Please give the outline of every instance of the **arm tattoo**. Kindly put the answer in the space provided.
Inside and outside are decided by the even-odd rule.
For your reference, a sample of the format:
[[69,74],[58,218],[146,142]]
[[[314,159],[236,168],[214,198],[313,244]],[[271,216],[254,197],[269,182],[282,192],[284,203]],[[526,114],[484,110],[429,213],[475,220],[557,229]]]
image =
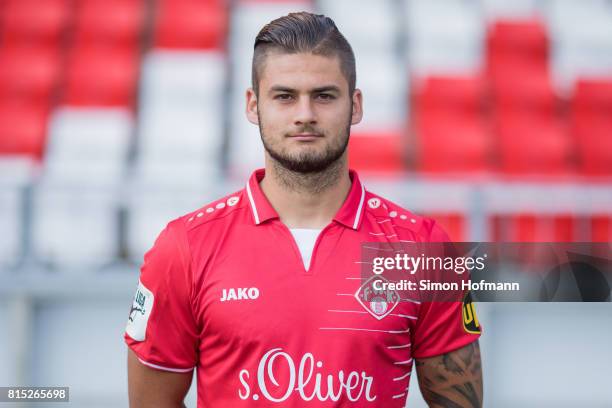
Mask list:
[[431,408],[482,408],[483,387],[480,352],[478,340],[460,349],[435,357],[417,360],[416,367],[420,388],[424,398]]

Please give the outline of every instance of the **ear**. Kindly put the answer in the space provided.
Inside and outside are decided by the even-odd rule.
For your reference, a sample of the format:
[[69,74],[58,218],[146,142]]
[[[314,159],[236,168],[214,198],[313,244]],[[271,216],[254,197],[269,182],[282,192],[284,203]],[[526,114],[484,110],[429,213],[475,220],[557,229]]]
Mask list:
[[246,114],[248,121],[256,125],[260,124],[259,123],[258,115],[257,111],[258,109],[257,102],[257,96],[252,88],[248,88],[246,92]]
[[363,98],[362,93],[360,89],[355,89],[352,98],[352,110],[351,125],[355,125],[361,122],[363,115]]

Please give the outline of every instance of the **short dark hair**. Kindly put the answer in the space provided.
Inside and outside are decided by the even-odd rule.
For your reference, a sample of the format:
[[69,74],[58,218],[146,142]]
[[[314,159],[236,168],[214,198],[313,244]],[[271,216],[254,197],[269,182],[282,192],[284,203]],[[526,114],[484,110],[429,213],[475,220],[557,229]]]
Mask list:
[[295,12],[276,19],[264,26],[256,37],[254,45],[254,52],[252,64],[252,86],[257,96],[259,92],[259,73],[264,62],[267,52],[272,49],[277,49],[285,53],[304,53],[308,52],[317,55],[330,56],[338,56],[340,61],[340,68],[349,85],[349,95],[353,94],[356,84],[356,77],[355,58],[352,48],[344,36],[340,32],[331,18],[322,15],[305,12]]

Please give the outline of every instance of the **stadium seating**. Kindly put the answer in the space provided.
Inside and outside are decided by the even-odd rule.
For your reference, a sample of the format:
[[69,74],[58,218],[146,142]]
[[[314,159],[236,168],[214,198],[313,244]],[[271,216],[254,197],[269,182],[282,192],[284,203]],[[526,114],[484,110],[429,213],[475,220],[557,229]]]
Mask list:
[[36,168],[33,160],[25,156],[14,155],[0,155],[0,231],[4,232],[0,236],[0,273],[4,270],[19,264],[25,254],[26,249],[24,245],[28,231],[24,222],[26,218],[26,204],[25,189],[32,181]]
[[576,241],[575,222],[575,218],[570,214],[562,214],[548,215],[531,213],[524,213],[515,215],[502,215],[494,217],[491,225],[492,229],[491,234],[492,239],[497,242],[569,242]]
[[64,105],[77,106],[122,107],[133,107],[139,70],[137,49],[113,49],[97,48],[80,48],[74,49],[69,57],[69,61],[65,93],[63,99]]
[[549,40],[547,31],[543,22],[538,19],[532,20],[499,20],[493,23],[488,33],[487,40],[487,63],[489,71],[495,76],[496,70],[503,67],[506,68],[510,65],[529,66],[535,69],[547,67],[549,52]]
[[595,176],[612,175],[612,124],[612,77],[607,78],[583,78],[577,82],[572,103],[572,111],[571,118],[573,135],[577,150],[579,165],[584,174]]
[[375,132],[380,131],[384,132],[405,127],[408,96],[408,77],[401,65],[400,61],[389,56],[385,57],[377,57],[373,55],[372,58],[365,58],[357,67],[357,80],[356,87],[362,91],[364,107],[362,122],[352,129],[356,132]]
[[30,46],[57,47],[63,40],[63,36],[70,19],[70,0],[5,0],[1,6],[0,23],[1,40],[3,44]]
[[433,219],[438,223],[454,242],[467,242],[469,241],[465,214],[455,212],[453,213],[426,213],[424,215]]
[[547,2],[547,18],[553,41],[553,53],[551,61],[556,86],[565,96],[569,96],[577,79],[581,77],[602,76],[609,75],[612,70],[612,8],[607,0],[586,0],[578,2],[567,0],[556,0]]
[[53,114],[49,126],[49,138],[45,161],[46,169],[44,177],[62,183],[76,183],[75,189],[81,186],[112,185],[117,185],[124,175],[128,152],[132,141],[133,119],[129,111],[122,109],[70,108],[57,109]]
[[[315,10],[331,16],[351,43],[357,56],[357,85],[364,93],[364,119],[352,128],[349,163],[368,176],[390,180],[411,170],[419,177],[449,177],[475,181],[480,176],[523,181],[536,177],[574,177],[577,169],[583,180],[608,179],[612,173],[612,78],[612,7],[605,0],[565,1],[439,0],[376,1],[324,0],[318,2],[285,0],[239,0],[230,4],[223,0],[74,0],[2,0],[0,4],[0,158],[17,153],[43,160],[40,194],[36,195],[34,231],[50,231],[48,217],[67,217],[82,188],[89,188],[86,197],[105,196],[92,211],[115,226],[106,228],[92,222],[91,228],[100,230],[103,237],[80,257],[64,256],[68,249],[41,237],[36,248],[42,259],[71,263],[115,256],[118,247],[107,244],[116,229],[117,194],[109,193],[128,178],[129,191],[142,191],[147,200],[133,199],[128,206],[130,253],[137,259],[161,225],[146,229],[146,219],[164,219],[171,214],[163,207],[191,209],[180,203],[198,204],[195,196],[214,189],[203,180],[217,180],[228,174],[242,180],[255,167],[263,165],[263,151],[257,126],[246,121],[244,90],[249,87],[253,39],[264,23],[294,10]],[[609,216],[600,207],[579,217],[566,209],[520,208],[519,214],[501,211],[505,232],[491,229],[492,235],[501,239],[568,240],[589,238],[575,233],[589,227],[593,237],[609,237]],[[428,209],[456,238],[467,239],[472,233],[467,206],[457,207]],[[17,201],[11,192],[1,198],[11,214]],[[173,204],[173,194],[188,197]]]
[[590,240],[594,242],[605,242],[609,243],[612,239],[612,214],[596,214],[590,219],[590,223],[591,235]]
[[415,0],[408,0],[402,3],[405,23],[404,55],[413,75],[419,77],[431,75],[462,75],[473,74],[479,71],[483,64],[483,50],[485,27],[483,23],[480,6],[476,0],[443,0],[439,1]]
[[[157,170],[166,166],[166,174],[175,174],[170,167],[196,169],[195,174],[204,177],[219,168],[224,132],[225,69],[227,64],[225,54],[215,50],[170,50],[154,49],[144,59],[140,106],[140,125],[137,154],[137,170],[135,175],[145,181],[161,176]],[[181,173],[180,178],[188,177],[188,173]]]
[[484,115],[486,82],[482,75],[458,75],[452,76],[430,75],[424,78],[416,78],[413,82],[412,116],[415,121],[422,115],[450,115],[464,117],[476,117]]
[[[225,54],[215,51],[175,50],[153,49],[144,57],[142,71],[142,103],[148,105],[155,104],[156,106],[162,104],[164,108],[170,108],[176,104],[197,104],[201,106],[206,103],[213,103],[219,106],[219,101],[223,96],[223,91],[225,87],[226,76],[225,72],[227,68]],[[207,98],[215,99],[209,102]]]
[[572,144],[566,127],[554,121],[534,119],[527,115],[514,115],[510,114],[498,117],[497,129],[499,148],[500,169],[508,174],[521,175],[536,174],[565,175],[573,172]]
[[57,90],[61,67],[61,59],[59,53],[52,48],[20,47],[3,46],[0,50],[0,100],[16,103],[48,105]]
[[37,260],[47,265],[59,268],[66,272],[72,270],[76,273],[85,273],[105,265],[117,258],[119,254],[119,240],[118,203],[119,197],[114,189],[87,188],[86,186],[62,188],[58,186],[44,183],[37,188],[33,201],[32,249]]
[[182,49],[215,49],[220,50],[225,48],[225,41],[227,28],[228,15],[224,1],[214,1],[186,0],[176,1],[164,0],[159,2],[154,35],[154,46],[159,48]]
[[431,116],[419,122],[417,126],[418,142],[418,167],[421,171],[430,172],[455,173],[470,172],[481,172],[491,170],[492,140],[486,122],[478,118],[461,118],[442,115],[438,116]]
[[[396,8],[397,4],[392,0],[380,0],[375,3],[367,0],[323,0],[316,3],[322,13],[333,19],[337,26],[350,43],[356,56],[359,56],[359,63],[365,63],[374,55],[386,58],[394,56],[400,39],[400,19]],[[368,21],[368,29],[364,30],[363,21]],[[377,35],[370,35],[375,31]]]
[[431,76],[420,80],[413,85],[415,90],[413,95],[412,124],[416,137],[415,141],[418,169],[427,172],[481,172],[490,170],[493,145],[489,126],[485,116],[485,80],[480,76]]
[[[501,68],[497,70],[497,76],[493,77],[491,83],[491,88],[495,110],[497,114],[521,114],[545,120],[550,120],[556,117],[558,109],[558,101],[553,88],[551,78],[547,71],[527,69],[523,70],[518,68]],[[518,82],[516,78],[522,78]]]
[[536,16],[540,13],[540,4],[542,3],[537,0],[517,0],[513,1],[499,0],[481,0],[481,2],[486,18],[492,21],[502,18],[519,20]]
[[2,103],[0,106],[0,155],[7,154],[21,154],[40,159],[42,157],[45,141],[47,110],[46,106],[26,105],[19,105],[8,103]]
[[[359,169],[365,173],[374,173],[380,176],[387,174],[396,174],[405,168],[405,154],[406,148],[402,132],[399,130],[395,132],[391,131],[384,132],[368,133],[359,131],[351,133],[349,145],[349,165],[353,168]],[[376,145],[376,149],[371,148]]]
[[0,207],[3,211],[0,211],[0,227],[3,232],[2,237],[0,237],[0,271],[8,267],[15,265],[23,254],[24,223],[22,221],[24,217],[23,211],[24,205],[23,197],[18,189],[14,188],[8,188],[3,184],[0,189]]
[[106,46],[116,48],[123,48],[134,49],[140,40],[145,16],[145,1],[141,0],[78,0],[76,11],[75,43],[80,47],[93,47]]
[[[215,186],[205,179],[199,179],[202,183],[196,190],[192,188],[182,189],[174,185],[173,189],[161,188],[159,182],[149,186],[144,185],[136,186],[129,195],[127,203],[126,248],[128,258],[136,263],[140,264],[146,251],[150,249],[159,233],[169,221],[196,209],[200,207],[205,203],[215,199]],[[179,182],[184,181],[179,178]]]

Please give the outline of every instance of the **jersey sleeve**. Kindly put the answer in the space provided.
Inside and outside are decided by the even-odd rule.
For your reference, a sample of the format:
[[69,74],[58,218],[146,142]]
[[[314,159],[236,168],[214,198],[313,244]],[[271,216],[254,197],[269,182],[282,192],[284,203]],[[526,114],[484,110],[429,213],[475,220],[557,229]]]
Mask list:
[[[465,346],[475,341],[480,337],[482,329],[478,321],[470,295],[466,292],[463,301],[430,301],[421,303],[417,322],[412,337],[413,358],[427,358],[447,353]],[[443,229],[434,223],[431,232],[429,242],[450,242],[450,238]]]
[[192,285],[190,257],[185,229],[178,220],[170,223],[160,234],[152,247],[145,255],[136,292],[130,312],[124,336],[127,345],[137,356],[141,363],[156,369],[174,372],[190,372],[197,364],[197,356],[199,333],[193,312],[192,297]]

